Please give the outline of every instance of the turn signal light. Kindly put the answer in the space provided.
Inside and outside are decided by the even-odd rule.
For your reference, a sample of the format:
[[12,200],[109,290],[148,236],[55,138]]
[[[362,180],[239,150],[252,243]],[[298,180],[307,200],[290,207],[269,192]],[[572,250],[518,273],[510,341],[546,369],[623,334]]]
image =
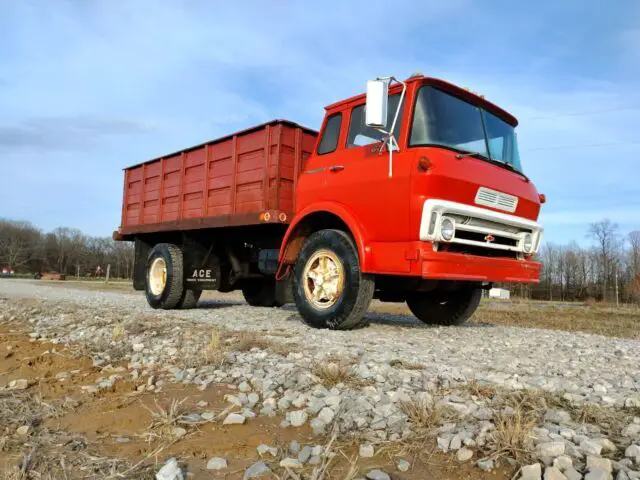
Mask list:
[[544,194],[539,194],[539,200],[541,204],[547,203],[546,202],[546,195]]
[[430,159],[429,158],[425,156],[421,156],[418,160],[418,166],[421,171],[425,172],[430,168],[432,167],[432,163]]

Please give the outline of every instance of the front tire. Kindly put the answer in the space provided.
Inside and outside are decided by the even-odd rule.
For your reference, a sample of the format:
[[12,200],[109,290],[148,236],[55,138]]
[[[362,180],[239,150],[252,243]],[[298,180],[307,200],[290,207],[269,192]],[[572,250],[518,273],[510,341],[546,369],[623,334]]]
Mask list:
[[165,243],[161,243],[154,246],[149,254],[147,262],[145,280],[145,295],[150,306],[155,309],[175,309],[179,304],[183,296],[184,288],[183,257],[181,249],[176,245]]
[[373,297],[375,283],[374,278],[361,272],[358,253],[354,243],[349,235],[339,230],[328,229],[315,232],[306,240],[299,254],[294,268],[293,285],[294,300],[301,316],[306,324],[315,328],[324,328],[345,330],[358,326],[366,312]]
[[407,297],[407,304],[412,313],[420,320],[427,324],[446,326],[461,325],[467,321],[473,314],[479,305],[482,294],[482,290],[478,288],[465,288],[447,292],[413,293]]

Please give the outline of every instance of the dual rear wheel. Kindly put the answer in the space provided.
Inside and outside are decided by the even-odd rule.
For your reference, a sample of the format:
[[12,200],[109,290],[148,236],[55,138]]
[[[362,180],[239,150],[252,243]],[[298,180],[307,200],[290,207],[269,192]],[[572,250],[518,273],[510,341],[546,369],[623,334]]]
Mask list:
[[195,307],[203,291],[184,288],[184,273],[182,251],[175,244],[161,243],[154,246],[149,255],[147,262],[145,289],[145,295],[150,306],[155,309],[189,309]]

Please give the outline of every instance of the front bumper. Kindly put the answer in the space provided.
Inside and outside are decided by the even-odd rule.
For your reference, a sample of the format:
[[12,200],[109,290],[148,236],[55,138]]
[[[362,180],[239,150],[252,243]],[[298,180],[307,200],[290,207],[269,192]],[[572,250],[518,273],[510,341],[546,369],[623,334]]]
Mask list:
[[421,251],[421,277],[427,279],[433,279],[467,281],[498,282],[513,283],[539,283],[541,263],[533,261],[504,258],[486,257],[441,251],[434,252],[430,247]]

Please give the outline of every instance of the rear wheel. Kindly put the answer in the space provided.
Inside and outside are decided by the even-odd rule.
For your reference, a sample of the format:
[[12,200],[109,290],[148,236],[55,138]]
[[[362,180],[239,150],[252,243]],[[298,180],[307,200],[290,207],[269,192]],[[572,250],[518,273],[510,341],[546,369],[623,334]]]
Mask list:
[[304,321],[309,325],[316,328],[349,329],[358,326],[367,310],[373,296],[375,283],[373,277],[361,272],[358,253],[353,241],[344,231],[326,229],[316,232],[309,237],[301,249],[294,268],[293,285],[293,294],[296,305]]
[[162,243],[154,246],[150,252],[147,262],[145,281],[145,295],[150,306],[155,309],[172,309],[177,307],[181,301],[184,290],[183,259],[182,252],[178,246],[172,244]]
[[242,292],[245,299],[249,305],[257,307],[279,307],[283,305],[276,300],[275,278],[266,277],[263,279],[253,279],[245,281],[242,287]]
[[199,290],[187,290],[185,289],[183,293],[182,297],[178,305],[178,308],[183,309],[190,309],[195,308],[203,291]]
[[477,288],[465,288],[458,290],[447,292],[413,293],[407,297],[407,304],[412,313],[420,320],[427,324],[441,325],[445,326],[460,325],[467,321],[473,314],[479,305],[482,293],[482,290]]

